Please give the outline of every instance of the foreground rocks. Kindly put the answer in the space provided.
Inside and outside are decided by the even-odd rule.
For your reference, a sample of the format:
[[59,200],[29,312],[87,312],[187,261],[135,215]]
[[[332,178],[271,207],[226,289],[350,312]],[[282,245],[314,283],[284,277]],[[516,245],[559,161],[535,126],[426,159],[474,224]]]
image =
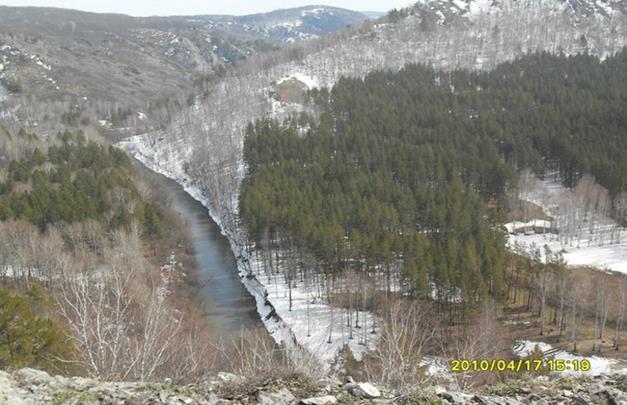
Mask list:
[[221,374],[201,384],[185,385],[175,385],[169,382],[163,383],[103,382],[87,378],[52,376],[39,370],[24,369],[11,372],[0,371],[0,405],[50,404],[61,405],[90,404],[255,404],[282,405],[300,404],[313,405],[342,404],[394,404],[399,403],[484,404],[488,405],[507,404],[627,404],[627,375],[602,376],[595,378],[555,378],[541,377],[497,383],[480,390],[464,392],[447,387],[430,384],[403,393],[383,389],[367,382],[356,382],[349,378],[345,384],[332,377],[315,382],[300,383],[298,379],[287,381],[248,381],[232,374]]

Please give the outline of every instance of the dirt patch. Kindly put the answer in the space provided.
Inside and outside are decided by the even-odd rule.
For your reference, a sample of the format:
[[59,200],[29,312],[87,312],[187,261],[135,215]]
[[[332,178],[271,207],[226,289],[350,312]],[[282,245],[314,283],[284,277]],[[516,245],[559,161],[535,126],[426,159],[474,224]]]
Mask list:
[[522,200],[518,200],[511,208],[506,217],[508,222],[518,221],[523,222],[529,221],[533,219],[546,220],[553,220],[553,217],[546,214],[542,207],[534,203],[527,201]]
[[304,83],[294,78],[289,79],[284,81],[276,86],[276,92],[275,97],[278,101],[286,103],[293,103],[300,104],[304,103],[304,99],[305,93],[308,88]]

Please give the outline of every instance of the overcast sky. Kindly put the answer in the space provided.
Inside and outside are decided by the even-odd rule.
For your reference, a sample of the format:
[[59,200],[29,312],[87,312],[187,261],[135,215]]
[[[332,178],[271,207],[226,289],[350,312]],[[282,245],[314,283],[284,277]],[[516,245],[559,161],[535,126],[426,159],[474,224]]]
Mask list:
[[314,4],[322,4],[346,8],[361,11],[386,11],[392,8],[404,7],[416,1],[407,0],[269,0],[0,0],[0,5],[19,6],[39,6],[68,8],[96,12],[111,12],[127,14],[137,16],[162,15],[232,14],[239,15],[270,11],[274,9],[296,7]]

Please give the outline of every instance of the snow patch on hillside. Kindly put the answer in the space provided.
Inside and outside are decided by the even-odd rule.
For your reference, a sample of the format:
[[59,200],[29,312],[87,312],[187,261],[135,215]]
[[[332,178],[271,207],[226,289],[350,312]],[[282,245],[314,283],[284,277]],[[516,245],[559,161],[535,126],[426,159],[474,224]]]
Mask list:
[[[510,232],[508,244],[512,249],[521,248],[529,254],[533,254],[539,250],[541,259],[544,260],[544,245],[548,246],[552,252],[561,252],[568,265],[573,266],[586,266],[595,267],[602,270],[609,270],[627,274],[627,229],[619,227],[615,221],[605,215],[591,210],[586,219],[573,220],[567,210],[573,210],[572,206],[574,199],[572,192],[555,179],[549,178],[542,180],[534,178],[531,185],[521,194],[520,199],[537,204],[555,221],[549,221],[533,219],[526,223],[520,222],[514,222],[506,224],[506,229]],[[526,225],[546,225],[547,231],[538,232],[529,231],[525,233],[511,233],[516,229],[522,228]],[[555,233],[547,230],[554,226]]]
[[566,370],[558,373],[561,375],[577,375],[598,376],[602,374],[617,373],[627,373],[627,364],[623,361],[597,356],[578,356],[566,351],[553,349],[551,345],[543,342],[538,342],[526,340],[521,340],[516,343],[512,350],[514,355],[520,358],[528,357],[538,347],[543,353],[543,357],[546,359],[552,358],[556,360],[567,360],[571,365],[573,360],[580,362],[584,360],[589,360],[591,367],[589,371],[584,371]]
[[[262,273],[263,265],[256,255],[250,255],[251,268],[256,275],[258,280],[262,280],[268,292],[268,299],[273,305],[279,316],[287,322],[296,336],[299,343],[306,347],[309,352],[328,363],[332,362],[338,353],[345,345],[349,346],[355,358],[360,361],[366,352],[374,350],[378,338],[379,320],[370,313],[365,311],[359,311],[359,327],[355,327],[355,313],[352,314],[351,327],[347,326],[348,321],[346,310],[339,308],[332,308],[320,297],[314,282],[309,285],[297,276],[292,279],[291,297],[292,303],[290,310],[290,291],[289,284],[285,277],[285,264],[281,263],[281,268],[278,274],[267,275]],[[375,333],[371,333],[373,322],[375,326]]]

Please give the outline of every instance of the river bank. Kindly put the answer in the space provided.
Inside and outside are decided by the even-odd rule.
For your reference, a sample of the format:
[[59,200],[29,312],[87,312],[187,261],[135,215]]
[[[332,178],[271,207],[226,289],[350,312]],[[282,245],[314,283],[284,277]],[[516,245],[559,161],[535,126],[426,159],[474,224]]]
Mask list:
[[[223,236],[218,226],[209,216],[205,207],[191,196],[176,182],[149,169],[140,162],[136,161],[136,173],[141,180],[149,184],[158,199],[177,216],[177,221],[185,233],[186,246],[178,246],[179,251],[176,255],[174,266],[179,265],[181,260],[186,273],[185,288],[184,294],[200,307],[203,317],[210,322],[213,334],[217,337],[225,337],[236,334],[243,330],[253,329],[263,326],[256,312],[254,300],[242,285],[237,269],[237,264],[227,239]],[[160,252],[162,256],[170,253]],[[167,232],[173,232],[170,228]]]
[[[115,146],[128,152],[149,169],[174,181],[180,185],[187,194],[200,203],[208,210],[209,215],[219,227],[223,236],[228,240],[231,250],[236,260],[238,274],[242,283],[246,289],[255,300],[257,312],[263,324],[268,332],[277,343],[283,345],[292,355],[308,356],[302,349],[294,333],[289,326],[278,314],[272,303],[267,300],[268,292],[264,284],[260,282],[254,274],[245,247],[239,241],[235,234],[224,225],[222,220],[212,207],[208,195],[189,178],[185,174],[182,166],[186,159],[182,156],[171,156],[163,162],[143,150],[142,136],[138,135],[118,143]],[[178,162],[171,168],[170,162]]]

